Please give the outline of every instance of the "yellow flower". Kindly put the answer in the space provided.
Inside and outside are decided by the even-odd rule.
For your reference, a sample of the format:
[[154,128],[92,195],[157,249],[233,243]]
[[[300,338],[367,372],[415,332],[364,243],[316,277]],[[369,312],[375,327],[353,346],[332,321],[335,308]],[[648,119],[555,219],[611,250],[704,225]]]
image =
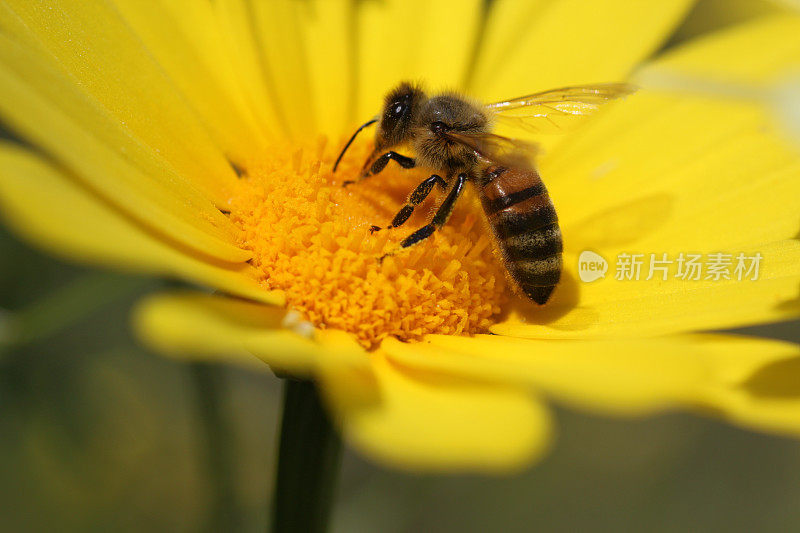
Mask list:
[[[662,43],[690,7],[690,0],[651,2],[557,0],[546,3],[497,0],[485,15],[482,0],[407,2],[191,0],[102,2],[9,0],[0,5],[0,117],[29,144],[0,146],[0,200],[7,223],[34,242],[72,258],[188,280],[218,293],[179,292],[152,296],[136,312],[137,327],[148,341],[168,353],[253,363],[317,380],[334,418],[349,442],[370,456],[401,467],[503,471],[526,465],[546,449],[553,429],[543,398],[602,413],[637,416],[668,408],[691,408],[760,429],[800,436],[800,372],[797,345],[753,338],[695,333],[787,319],[799,315],[800,259],[800,159],[774,129],[767,110],[756,104],[646,91],[608,108],[565,139],[551,140],[539,166],[558,210],[565,240],[565,278],[546,307],[526,309],[504,292],[505,281],[477,211],[465,201],[441,235],[380,265],[376,257],[405,234],[368,235],[369,224],[386,222],[419,175],[393,170],[344,191],[330,173],[334,156],[356,121],[375,115],[383,93],[401,79],[421,79],[432,89],[454,85],[487,102],[564,85],[627,79]],[[664,70],[767,85],[800,62],[800,17],[780,13],[690,43],[640,68],[642,79]],[[761,254],[759,280],[618,280],[578,281],[578,255],[588,249],[611,261],[621,254]],[[340,172],[353,174],[365,146],[352,152]]]

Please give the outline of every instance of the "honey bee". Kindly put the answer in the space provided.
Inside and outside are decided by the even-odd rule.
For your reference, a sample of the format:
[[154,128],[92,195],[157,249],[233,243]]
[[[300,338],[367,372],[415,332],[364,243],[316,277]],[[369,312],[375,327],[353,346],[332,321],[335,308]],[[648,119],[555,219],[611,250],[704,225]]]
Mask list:
[[[563,243],[555,209],[535,165],[536,144],[491,133],[494,125],[503,121],[538,133],[552,127],[560,128],[569,119],[590,115],[606,102],[632,93],[636,88],[626,83],[611,83],[559,88],[486,105],[456,93],[448,92],[429,96],[419,86],[404,81],[387,94],[381,113],[358,128],[343,149],[333,168],[334,173],[345,152],[362,129],[377,123],[374,150],[364,163],[359,180],[378,174],[393,160],[403,168],[426,167],[435,172],[414,189],[387,228],[397,228],[408,220],[416,207],[424,201],[436,186],[447,193],[429,223],[413,232],[398,245],[401,250],[423,241],[446,223],[468,181],[476,188],[508,273],[516,290],[541,305],[547,302],[561,277]],[[411,147],[415,158],[402,155],[394,150],[402,146]],[[382,229],[373,225],[372,232]],[[346,180],[345,186],[355,182]]]

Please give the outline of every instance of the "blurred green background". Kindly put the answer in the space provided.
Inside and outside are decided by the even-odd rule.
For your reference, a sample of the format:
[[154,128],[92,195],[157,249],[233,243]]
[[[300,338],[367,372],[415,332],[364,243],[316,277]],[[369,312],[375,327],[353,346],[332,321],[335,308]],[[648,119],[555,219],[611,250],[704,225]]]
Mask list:
[[[267,524],[281,392],[279,380],[271,375],[212,365],[187,365],[158,357],[138,345],[129,332],[129,309],[140,296],[163,287],[165,282],[66,264],[29,248],[0,227],[0,531],[198,531],[226,523],[240,531],[265,531]],[[639,420],[606,419],[558,409],[559,440],[548,458],[517,476],[501,478],[462,475],[424,476],[387,471],[346,450],[331,529],[336,532],[485,531],[800,531],[800,441],[746,432],[712,420],[674,414]],[[734,23],[752,12],[732,10],[719,18],[721,1],[703,2],[669,45],[709,29],[697,19],[713,13],[718,26]],[[746,333],[800,341],[800,322],[744,329]]]

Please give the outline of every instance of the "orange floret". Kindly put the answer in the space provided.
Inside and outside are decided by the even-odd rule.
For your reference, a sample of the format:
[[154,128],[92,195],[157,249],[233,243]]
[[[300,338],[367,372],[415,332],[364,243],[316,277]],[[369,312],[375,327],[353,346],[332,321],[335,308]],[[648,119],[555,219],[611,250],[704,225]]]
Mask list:
[[231,202],[230,219],[243,230],[240,245],[253,251],[252,265],[262,272],[264,288],[284,290],[288,304],[319,328],[338,328],[354,334],[366,348],[374,348],[389,334],[404,340],[418,339],[426,334],[473,334],[487,330],[507,298],[503,268],[493,252],[493,245],[472,195],[463,198],[447,225],[427,241],[380,261],[381,256],[396,249],[398,242],[426,222],[442,194],[435,191],[402,228],[369,233],[371,225],[387,226],[409,192],[428,174],[395,168],[393,163],[379,175],[343,189],[341,182],[356,177],[367,152],[366,146],[353,147],[335,175],[331,173],[332,155],[323,140],[315,147],[271,150],[269,156],[249,165]]

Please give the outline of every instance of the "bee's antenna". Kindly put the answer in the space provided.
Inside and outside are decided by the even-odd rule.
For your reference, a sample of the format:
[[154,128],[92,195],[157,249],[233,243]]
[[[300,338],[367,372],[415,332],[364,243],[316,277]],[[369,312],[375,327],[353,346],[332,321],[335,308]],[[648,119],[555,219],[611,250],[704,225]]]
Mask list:
[[344,147],[342,151],[339,155],[333,167],[333,172],[336,172],[338,165],[340,162],[346,151],[355,139],[359,132],[366,127],[371,125],[377,122],[377,118],[373,118],[359,127]]

